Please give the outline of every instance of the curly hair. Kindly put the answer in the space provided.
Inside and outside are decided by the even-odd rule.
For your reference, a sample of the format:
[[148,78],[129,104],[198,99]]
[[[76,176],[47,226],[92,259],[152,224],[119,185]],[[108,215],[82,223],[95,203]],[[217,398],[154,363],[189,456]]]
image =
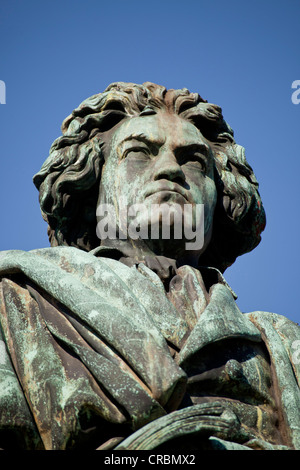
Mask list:
[[104,92],[92,96],[84,101],[63,121],[62,128],[63,135],[54,141],[51,147],[49,156],[38,173],[34,176],[33,181],[39,192],[39,199],[43,218],[48,224],[48,233],[51,246],[66,245],[89,251],[99,245],[99,240],[96,235],[96,209],[102,166],[104,161],[103,148],[109,141],[117,126],[124,120],[133,117],[154,114],[160,109],[167,109],[184,119],[193,123],[210,143],[214,154],[215,178],[218,196],[214,217],[212,238],[208,247],[201,257],[201,265],[216,267],[222,272],[235,261],[236,257],[252,250],[259,244],[266,220],[264,210],[258,190],[258,184],[252,169],[246,161],[244,148],[235,143],[232,130],[223,118],[221,108],[204,100],[198,93],[191,93],[185,88],[178,90],[169,89],[149,82],[140,85],[131,83],[117,82],[107,87]]

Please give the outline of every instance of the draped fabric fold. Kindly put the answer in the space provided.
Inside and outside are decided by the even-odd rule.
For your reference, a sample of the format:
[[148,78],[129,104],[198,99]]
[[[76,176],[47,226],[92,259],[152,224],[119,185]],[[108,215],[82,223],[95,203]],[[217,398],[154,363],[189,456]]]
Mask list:
[[[132,272],[129,268],[111,260],[101,260],[82,252],[68,249],[34,251],[30,253],[20,252],[3,253],[0,260],[0,267],[2,279],[1,326],[10,358],[44,447],[48,449],[65,448],[71,435],[80,427],[79,416],[88,409],[92,409],[105,420],[115,423],[129,423],[133,430],[142,426],[147,422],[165,414],[172,407],[176,407],[181,399],[185,389],[186,375],[173,361],[166,342],[146,308],[136,297],[138,286],[130,290],[126,284],[131,282]],[[152,300],[151,306],[155,317],[164,307],[159,300]],[[166,300],[165,304],[175,319],[176,313]],[[139,289],[147,289],[142,275]],[[120,278],[120,269],[127,271],[127,276]]]
[[204,273],[189,266],[178,267],[168,282],[168,289],[151,269],[142,263],[130,267],[116,260],[68,247],[57,247],[29,252],[9,251],[0,253],[0,348],[0,382],[0,447],[9,441],[9,428],[14,441],[19,434],[25,448],[70,449],[91,427],[96,426],[97,446],[118,434],[125,437],[147,424],[177,409],[185,395],[188,378],[188,364],[206,346],[229,338],[245,340],[258,344],[262,342],[261,325],[256,316],[242,314],[235,303],[234,294],[219,276],[216,284],[208,285]]

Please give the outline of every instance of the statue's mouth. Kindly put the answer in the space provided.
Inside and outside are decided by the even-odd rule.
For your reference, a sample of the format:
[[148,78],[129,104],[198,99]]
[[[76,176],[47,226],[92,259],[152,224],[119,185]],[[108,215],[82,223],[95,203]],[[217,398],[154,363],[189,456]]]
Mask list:
[[182,186],[177,183],[165,180],[159,180],[161,181],[156,181],[152,183],[150,183],[145,193],[145,198],[154,194],[166,192],[167,193],[174,193],[178,194],[186,199],[187,202],[189,202],[187,194],[187,191]]

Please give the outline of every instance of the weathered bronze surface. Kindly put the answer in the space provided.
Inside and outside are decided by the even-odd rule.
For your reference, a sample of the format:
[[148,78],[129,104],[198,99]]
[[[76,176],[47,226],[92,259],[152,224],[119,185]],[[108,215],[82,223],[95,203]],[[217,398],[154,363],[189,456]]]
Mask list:
[[[256,248],[265,225],[265,215],[254,174],[246,160],[243,147],[235,143],[232,130],[223,118],[221,109],[185,89],[172,91],[148,82],[142,85],[115,82],[103,92],[85,100],[62,124],[63,135],[52,144],[49,157],[33,180],[39,191],[42,214],[47,223],[51,247],[27,252],[15,250],[0,253],[1,360],[0,365],[0,447],[4,449],[153,449],[159,451],[191,451],[217,449],[300,449],[300,367],[292,346],[300,337],[300,327],[281,315],[264,312],[241,313],[235,302],[236,296],[224,279],[223,273],[239,256]],[[124,213],[126,207],[138,203],[150,206],[155,203],[175,206],[205,204],[204,246],[199,250],[186,250],[186,239],[121,238],[99,240],[96,233],[98,204],[110,204],[116,214]],[[149,222],[140,218],[140,228]],[[116,232],[122,233],[120,220]]]

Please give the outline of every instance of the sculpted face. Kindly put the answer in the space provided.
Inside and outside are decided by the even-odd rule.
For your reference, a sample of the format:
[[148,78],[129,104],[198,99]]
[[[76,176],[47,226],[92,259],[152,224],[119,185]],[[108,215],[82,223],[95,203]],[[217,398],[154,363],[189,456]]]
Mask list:
[[[105,162],[102,172],[99,200],[98,204],[104,203],[114,205],[116,212],[123,214],[125,209],[134,204],[142,204],[150,209],[151,205],[165,203],[169,207],[183,208],[187,203],[194,207],[198,204],[204,204],[205,216],[205,246],[209,240],[217,194],[214,179],[213,154],[208,142],[197,128],[191,123],[182,119],[177,115],[161,111],[157,114],[127,119],[114,133],[109,148],[106,149]],[[144,212],[136,214],[140,226],[147,225],[149,221]],[[195,224],[195,219],[190,222]]]

